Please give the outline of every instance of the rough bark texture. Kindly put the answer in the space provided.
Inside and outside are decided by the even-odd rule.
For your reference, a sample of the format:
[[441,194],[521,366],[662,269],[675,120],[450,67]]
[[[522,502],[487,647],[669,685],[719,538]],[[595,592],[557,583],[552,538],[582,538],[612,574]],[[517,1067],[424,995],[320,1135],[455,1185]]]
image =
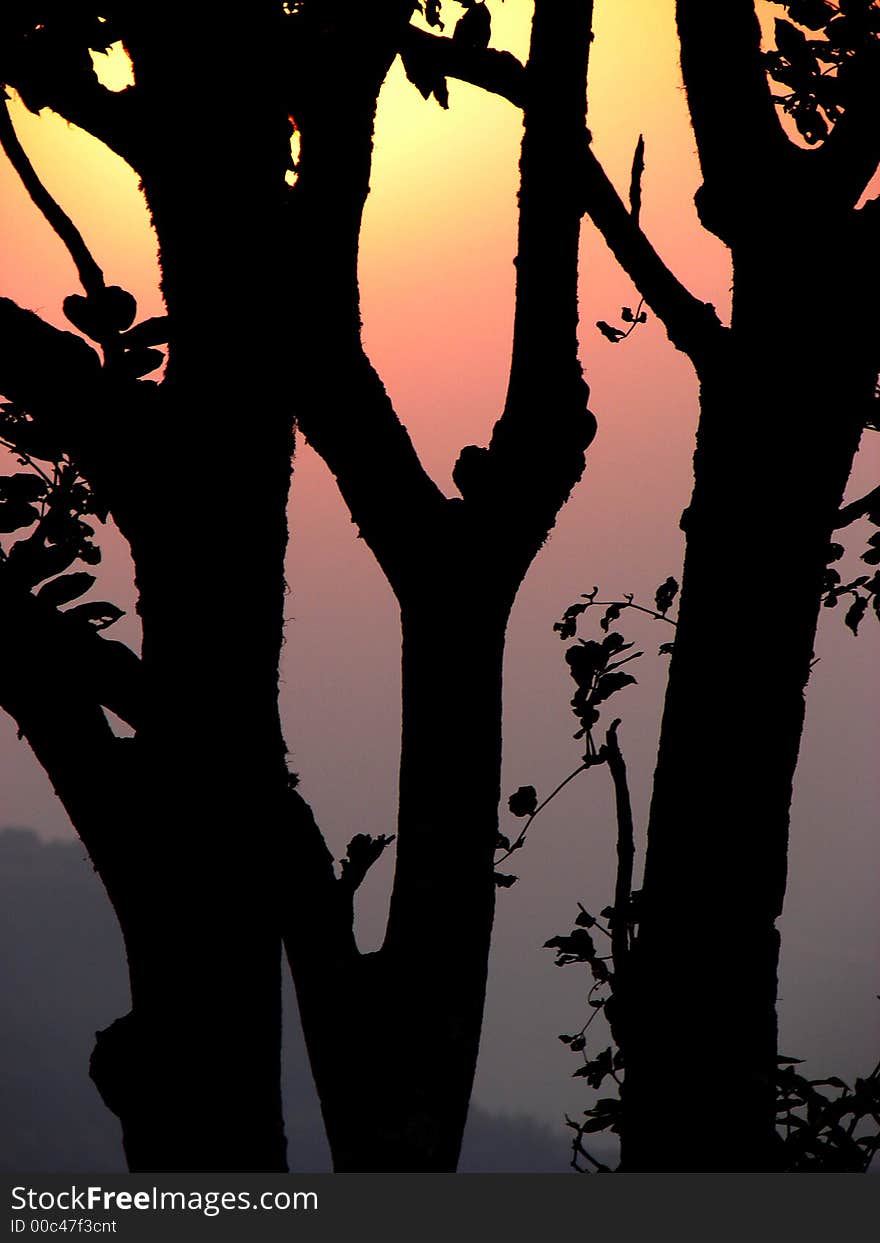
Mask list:
[[[98,1036],[91,1072],[107,1104],[119,1115],[132,1170],[283,1170],[286,1160],[280,1096],[280,914],[275,885],[288,778],[277,707],[277,671],[283,618],[285,519],[292,441],[285,381],[281,207],[288,129],[271,60],[279,18],[272,4],[251,5],[246,21],[204,23],[202,15],[160,2],[127,17],[123,35],[137,72],[137,107],[124,112],[80,70],[63,83],[72,116],[83,99],[105,99],[94,127],[121,122],[114,142],[140,172],[158,236],[170,340],[168,372],[160,385],[126,376],[105,344],[105,369],[96,377],[86,366],[79,402],[66,401],[67,443],[126,537],[135,562],[143,638],[136,701],[121,713],[138,731],[130,741],[110,737],[99,705],[118,707],[116,695],[93,682],[80,686],[81,699],[52,721],[23,704],[17,716],[91,853],[119,918],[128,958],[133,1010]],[[227,128],[216,112],[234,79],[239,87],[235,124]],[[100,751],[73,719],[76,711],[105,727]],[[39,391],[33,384],[22,394],[30,406]],[[34,65],[21,70],[33,90]],[[62,87],[60,69],[47,79]]]
[[576,166],[585,144],[585,77],[590,5],[576,4],[563,16],[542,2],[536,9],[530,63],[535,105],[527,110],[522,162],[516,320],[508,398],[488,448],[465,448],[453,473],[461,495],[448,500],[426,475],[361,345],[356,270],[360,215],[367,193],[377,91],[405,28],[384,32],[352,22],[298,65],[291,107],[302,139],[299,175],[291,206],[297,263],[308,313],[297,334],[308,343],[298,375],[298,424],[334,473],[350,512],[399,599],[403,637],[402,728],[397,860],[386,939],[378,953],[360,956],[353,944],[350,903],[318,954],[307,954],[293,929],[286,938],[306,1036],[337,1170],[453,1170],[457,1162],[478,1051],[494,903],[493,868],[501,760],[501,669],[507,616],[520,582],[582,470],[594,426],[577,357],[577,257],[580,211]]
[[[759,31],[750,0],[730,0],[711,14],[695,0],[679,0],[683,68],[705,181],[696,199],[702,221],[730,247],[735,265],[731,330],[711,332],[696,348],[684,343],[697,367],[702,393],[693,499],[682,520],[687,546],[679,614],[653,791],[641,923],[635,954],[624,1095],[623,1170],[767,1171],[779,1167],[775,1127],[777,920],[785,892],[790,804],[825,568],[846,482],[870,409],[878,372],[877,317],[871,302],[878,252],[872,211],[855,212],[853,187],[824,179],[825,155],[793,147],[780,129],[759,57]],[[815,260],[815,239],[827,233],[842,239],[835,265]],[[716,1121],[706,1117],[706,1101],[730,1101]],[[681,339],[681,325],[669,303],[667,325]],[[717,19],[724,22],[725,40],[717,44]],[[768,594],[754,590],[762,580],[774,584]]]
[[[0,316],[31,341],[27,376],[10,350],[1,379],[55,427],[67,392],[36,365],[41,348],[70,359],[78,387],[73,419],[59,430],[131,545],[143,628],[143,658],[87,655],[102,675],[53,723],[10,681],[3,705],[16,714],[83,836],[119,916],[129,960],[133,1011],[99,1035],[91,1070],[107,1104],[120,1116],[131,1169],[282,1169],[285,1155],[278,1086],[278,950],[283,930],[337,1169],[451,1170],[457,1161],[478,1049],[493,906],[501,741],[501,669],[506,618],[523,576],[580,473],[595,426],[577,359],[578,159],[585,147],[585,81],[591,4],[537,4],[523,155],[516,325],[509,397],[488,449],[468,446],[454,472],[461,495],[448,500],[427,476],[361,346],[357,282],[359,222],[368,189],[376,97],[395,53],[406,42],[411,3],[393,0],[369,8],[342,0],[332,8],[309,3],[286,15],[269,2],[212,22],[164,1],[126,14],[120,33],[135,65],[136,86],[115,97],[98,86],[89,66],[87,38],[75,23],[31,30],[17,76],[30,107],[47,103],[109,142],[139,172],[157,231],[167,311],[168,369],[161,386],[123,374],[119,342],[103,341],[105,366],[85,346],[2,304]],[[276,703],[291,437],[286,385],[303,430],[334,472],[352,515],[399,598],[403,625],[403,693],[398,866],[385,945],[377,955],[359,955],[352,934],[353,873],[336,878],[322,835],[287,777]],[[34,182],[35,193],[73,241],[91,293],[101,297],[103,274]],[[285,194],[290,113],[303,139],[297,186]],[[137,737],[113,739],[100,708],[121,706]],[[109,689],[108,668],[130,663],[124,691]],[[234,120],[223,115],[234,82]]]

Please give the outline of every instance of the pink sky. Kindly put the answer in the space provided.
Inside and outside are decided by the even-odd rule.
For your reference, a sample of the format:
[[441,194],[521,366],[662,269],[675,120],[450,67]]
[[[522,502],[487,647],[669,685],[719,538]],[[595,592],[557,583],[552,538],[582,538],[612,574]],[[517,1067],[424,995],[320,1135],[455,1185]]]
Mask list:
[[[366,345],[430,470],[450,490],[450,470],[462,444],[485,443],[503,402],[511,323],[519,121],[513,107],[453,81],[449,113],[424,103],[396,66],[382,94],[371,200],[367,208],[361,263]],[[597,583],[610,595],[629,590],[648,600],[667,574],[678,575],[683,547],[676,520],[687,501],[697,405],[692,372],[653,319],[623,346],[611,346],[592,327],[638,299],[587,224],[582,261],[582,356],[600,426],[584,480],[521,591],[511,624],[506,676],[505,791],[527,781],[547,791],[578,762],[567,675],[552,624],[566,605]],[[878,717],[871,689],[880,650],[880,633],[867,622],[856,642],[834,614],[824,618],[793,815],[791,880],[785,925],[782,1019],[785,1051],[816,1057],[815,1070],[849,1074],[867,1069],[877,1038],[878,861],[876,840]],[[358,542],[325,468],[301,446],[295,476],[282,701],[293,760],[328,838],[340,854],[353,832],[392,830],[400,679],[395,605],[367,550]],[[578,900],[601,907],[610,896],[612,844],[607,793],[595,774],[554,804],[517,860],[520,882],[499,898],[498,939],[476,1098],[494,1108],[524,1109],[552,1119],[579,1108],[581,1090],[556,1035],[579,1017],[585,991],[574,971],[556,972],[542,941],[568,928]],[[725,250],[700,229],[691,203],[699,175],[677,65],[671,0],[617,0],[597,5],[590,120],[597,151],[624,188],[635,142],[643,132],[648,146],[643,223],[668,261],[700,296],[727,310],[730,271]],[[144,316],[160,310],[154,239],[134,175],[100,146],[51,116],[34,118],[15,108],[18,132],[48,184],[80,226],[110,279],[135,291]],[[0,169],[2,291],[61,325],[60,301],[77,287],[69,259],[3,164]],[[665,665],[652,654],[664,637],[649,623],[632,630],[648,654],[620,705],[638,812],[645,816]],[[0,824],[27,825],[50,837],[71,833],[45,779],[7,720],[0,723]],[[125,550],[110,536],[98,594],[131,608],[133,592]],[[497,42],[522,54],[530,6],[523,0],[493,6]],[[362,933],[367,942],[378,938],[391,861],[384,861],[362,899]],[[853,493],[876,483],[880,454],[863,452]],[[113,633],[135,637],[131,615]]]

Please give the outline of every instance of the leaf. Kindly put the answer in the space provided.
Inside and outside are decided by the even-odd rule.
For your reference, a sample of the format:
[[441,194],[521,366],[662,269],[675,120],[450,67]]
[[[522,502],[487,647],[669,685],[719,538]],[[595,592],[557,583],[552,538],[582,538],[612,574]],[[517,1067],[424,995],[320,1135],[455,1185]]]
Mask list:
[[48,485],[45,480],[36,474],[28,472],[5,476],[0,476],[0,500],[23,504],[41,500],[46,494]]
[[600,644],[594,641],[587,641],[568,648],[565,654],[565,659],[574,680],[579,687],[588,688],[592,685],[593,680],[600,668],[604,666],[605,660],[605,654]]
[[130,327],[136,317],[137,309],[136,300],[130,292],[118,286],[109,286],[95,293],[85,296],[77,294],[70,295],[64,299],[63,310],[66,317],[73,325],[90,338],[100,342]]
[[659,646],[658,653],[660,655],[671,655],[673,651],[674,646],[673,642],[667,642]]
[[844,548],[842,545],[835,543],[831,543],[828,548],[826,559],[826,565],[839,560],[844,554]]
[[577,626],[576,619],[588,609],[588,604],[577,603],[568,607],[563,615],[562,619],[554,624],[553,631],[559,633],[561,639],[565,641],[575,636]]
[[634,314],[631,308],[627,307],[623,307],[621,313],[622,322],[631,323],[635,322]]
[[544,948],[554,949],[557,953],[557,965],[565,965],[576,962],[592,962],[596,956],[596,948],[592,938],[585,928],[580,927],[575,929],[567,936],[556,936],[544,943]]
[[124,615],[124,611],[114,604],[107,602],[92,601],[75,607],[65,612],[65,617],[86,623],[97,630],[106,629]]
[[880,564],[880,532],[868,538],[869,549],[859,558],[867,564],[872,565]]
[[627,685],[636,683],[637,679],[628,673],[614,672],[603,675],[599,680],[593,695],[593,703],[597,704],[605,701]]
[[512,874],[505,874],[494,871],[494,882],[497,887],[505,888],[509,888],[517,881],[518,877]]
[[614,344],[619,343],[626,334],[621,330],[613,327],[604,321],[597,321],[596,326],[605,338]]
[[665,616],[672,604],[679,590],[679,586],[676,580],[670,576],[658,588],[655,594],[655,604],[657,611]]
[[588,912],[582,908],[576,918],[575,923],[577,926],[582,927],[589,928],[595,925],[596,921],[594,917]]
[[79,597],[91,588],[96,581],[95,576],[87,572],[81,571],[54,578],[43,586],[37,594],[37,598],[43,602],[53,607],[58,607]]
[[535,814],[538,805],[537,792],[533,786],[521,786],[511,795],[508,801],[508,808],[515,817],[529,817]]
[[612,622],[616,622],[620,618],[624,605],[617,603],[613,603],[606,611],[600,621],[600,628],[607,633]]
[[442,30],[444,26],[440,17],[441,5],[441,0],[425,0],[424,7],[424,13],[426,21],[429,26],[438,28]]
[[867,597],[861,596],[855,597],[844,618],[845,625],[852,630],[854,635],[857,635],[859,626],[866,613],[868,605]]

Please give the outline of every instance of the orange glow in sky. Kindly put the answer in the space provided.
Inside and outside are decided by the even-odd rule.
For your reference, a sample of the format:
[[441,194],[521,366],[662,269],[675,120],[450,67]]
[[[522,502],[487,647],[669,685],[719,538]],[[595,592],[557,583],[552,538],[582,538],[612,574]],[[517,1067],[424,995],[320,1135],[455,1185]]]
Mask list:
[[[448,492],[454,460],[465,443],[486,443],[504,401],[512,328],[520,115],[510,104],[452,80],[449,111],[423,99],[395,63],[380,98],[372,188],[365,215],[360,265],[365,344],[429,470]],[[588,222],[584,224],[581,269],[581,354],[600,426],[585,477],[526,581],[513,615],[508,649],[504,789],[529,781],[548,790],[568,768],[568,680],[550,627],[566,605],[592,586],[647,595],[681,564],[680,514],[688,499],[698,398],[690,364],[673,350],[653,315],[625,346],[610,345],[594,328],[598,318],[617,322],[621,307],[639,299]],[[331,844],[341,854],[352,831],[393,832],[398,738],[399,635],[394,603],[367,550],[354,533],[326,470],[307,449],[298,448],[293,493],[288,626],[281,700],[294,764]],[[637,137],[647,140],[642,223],[661,255],[697,295],[729,313],[730,262],[725,248],[699,226],[693,204],[699,173],[678,62],[673,0],[596,0],[588,120],[597,152],[618,188],[626,191]],[[809,852],[794,859],[789,905],[824,923],[856,962],[869,934],[870,871],[844,862],[867,855],[866,816],[850,792],[868,789],[865,774],[876,772],[877,716],[869,692],[876,637],[841,638],[832,635],[834,676],[823,682],[824,660],[811,695],[793,834]],[[612,853],[601,854],[605,812],[577,803],[574,792],[542,830],[544,855],[499,906],[499,943],[508,947],[517,973],[530,962],[531,1013],[490,1005],[486,1042],[503,1051],[510,1029],[543,1050],[557,1047],[557,1016],[574,1003],[534,947],[564,926],[580,900],[599,909],[607,898]],[[11,110],[19,136],[45,183],[77,224],[109,281],[136,293],[141,317],[162,313],[156,241],[135,173],[99,143],[46,111],[36,118],[14,100]],[[70,258],[0,157],[0,292],[66,329],[61,300],[79,288]],[[42,775],[6,719],[0,721],[0,824],[29,824],[48,835],[71,832]],[[644,819],[665,672],[658,666],[633,687],[627,744],[638,815]],[[490,0],[495,46],[526,56],[532,6],[529,0]],[[822,988],[798,1001],[799,1050],[810,1054],[809,1038],[832,1043]],[[572,1107],[564,1056],[527,1100],[510,1100],[505,1108]],[[130,604],[133,593],[125,551],[114,545],[100,572],[114,583],[101,597]],[[481,1070],[480,1098],[505,1103],[507,1061],[503,1053]],[[116,90],[128,81],[126,59],[118,52],[97,67]],[[387,879],[391,852],[363,886],[366,907]],[[844,701],[851,718],[875,723],[849,738],[839,726]],[[862,464],[854,495],[876,483],[876,450],[873,467]],[[587,833],[597,868],[587,876],[571,863],[584,858]],[[823,809],[833,808],[835,843],[828,840]],[[443,0],[448,32],[461,10]],[[852,1021],[853,1033],[870,1030],[872,1016]],[[367,937],[375,936],[382,919],[367,914]],[[877,989],[860,977],[867,1009]],[[832,986],[843,989],[838,966],[826,971]],[[133,621],[120,622],[119,637],[131,638]],[[828,901],[813,891],[822,875]],[[761,0],[762,16],[779,11]]]

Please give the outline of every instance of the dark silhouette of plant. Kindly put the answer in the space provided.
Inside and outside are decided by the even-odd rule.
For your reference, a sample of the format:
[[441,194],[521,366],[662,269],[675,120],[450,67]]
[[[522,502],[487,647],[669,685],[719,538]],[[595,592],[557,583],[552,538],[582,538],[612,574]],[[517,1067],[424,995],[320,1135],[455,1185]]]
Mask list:
[[[776,1168],[775,1115],[777,921],[785,889],[789,809],[819,608],[829,586],[850,591],[850,626],[856,627],[866,608],[868,583],[838,584],[827,572],[828,544],[849,510],[841,502],[861,434],[875,423],[878,342],[875,285],[880,203],[860,201],[880,161],[880,132],[876,124],[880,61],[876,3],[785,4],[773,51],[764,52],[753,0],[678,0],[676,8],[683,77],[704,181],[695,199],[702,224],[729,247],[733,265],[733,309],[729,326],[688,291],[663,262],[590,151],[585,155],[583,193],[588,213],[676,347],[690,357],[700,382],[701,404],[691,503],[681,519],[688,544],[651,805],[639,934],[631,961],[632,1007],[622,1134],[624,1170],[727,1170]],[[752,696],[744,692],[766,660],[766,624],[730,606],[755,576],[757,560],[785,566],[785,588],[774,614],[774,629],[785,637],[761,686],[760,741],[743,764],[743,742],[755,729]],[[725,1128],[704,1128],[705,1086],[719,1063],[726,1067],[728,1092],[738,1105]],[[664,966],[671,943],[690,945],[676,1004],[662,1025],[655,1017],[666,1010]],[[814,260],[819,237],[839,239],[833,265]],[[792,95],[778,101],[767,72],[788,78]],[[676,1083],[676,1110],[665,1108],[669,1082]],[[794,119],[799,138],[784,128],[787,114]],[[786,308],[770,325],[767,307]]]
[[[733,312],[730,325],[682,284],[656,251],[639,223],[645,170],[640,168],[627,205],[587,143],[581,155],[581,204],[675,346],[689,357],[700,381],[701,405],[692,502],[681,518],[687,541],[678,635],[673,650],[650,817],[641,932],[632,967],[638,1016],[628,1055],[624,1169],[730,1170],[774,1167],[777,920],[785,889],[789,809],[818,613],[826,588],[827,552],[833,534],[851,510],[841,501],[862,433],[877,426],[878,335],[876,290],[880,201],[861,201],[880,162],[878,0],[819,6],[790,2],[775,55],[764,52],[753,0],[676,0],[682,71],[703,177],[695,202],[702,224],[729,247],[733,263]],[[757,556],[786,566],[786,588],[773,622],[786,639],[761,690],[761,745],[742,763],[742,742],[754,728],[751,697],[741,693],[765,659],[766,628],[755,616],[745,625],[728,603],[739,585],[753,581]],[[411,40],[423,70],[464,77],[521,105],[529,98],[528,78],[512,58],[476,54],[465,63],[428,34]],[[740,1105],[731,1127],[703,1135],[703,1084],[718,1059],[729,1068],[729,1091]],[[694,925],[702,932],[689,957],[681,1003],[661,1028],[653,1019],[664,1007],[664,963],[669,944],[686,942]],[[768,75],[798,68],[792,99],[777,100]],[[834,263],[816,258],[820,238],[835,239]],[[669,1079],[679,1084],[674,1117],[664,1108]],[[800,140],[785,132],[786,108],[803,129]],[[768,320],[768,307],[778,305],[785,313]]]
[[[158,236],[167,318],[138,324],[131,295],[108,283],[74,227],[43,192],[1,116],[5,148],[33,199],[68,246],[83,285],[65,311],[97,348],[0,299],[0,391],[38,435],[51,438],[128,542],[136,569],[144,647],[118,677],[110,641],[89,633],[94,667],[54,655],[63,612],[32,621],[31,595],[3,581],[3,640],[21,657],[0,682],[0,697],[46,769],[100,873],[126,936],[133,1011],[99,1036],[92,1073],[121,1123],[132,1168],[282,1169],[285,1161],[278,1083],[278,944],[283,937],[337,1169],[454,1169],[477,1055],[494,900],[500,760],[501,663],[507,617],[518,588],[582,470],[595,425],[577,355],[577,257],[581,215],[589,214],[675,345],[693,360],[703,391],[693,501],[683,520],[689,542],[655,786],[638,943],[631,955],[624,1168],[764,1168],[774,1156],[776,921],[784,888],[788,809],[816,620],[845,484],[862,429],[876,426],[876,203],[857,206],[878,162],[876,3],[817,6],[790,3],[788,26],[832,47],[795,54],[790,32],[768,62],[751,0],[678,0],[683,72],[705,180],[697,201],[703,223],[732,248],[735,312],[729,329],[664,266],[639,225],[646,162],[638,146],[627,206],[594,157],[584,119],[592,2],[536,0],[528,64],[490,48],[489,9],[470,3],[445,37],[439,0],[425,0],[426,29],[412,26],[413,0],[258,0],[219,24],[193,6],[24,0],[0,15],[0,78],[35,112],[46,106],[102,140],[139,174]],[[516,302],[509,389],[489,445],[463,448],[448,498],[426,474],[362,346],[356,264],[379,90],[397,54],[420,93],[446,107],[450,75],[505,97],[523,112]],[[353,519],[399,600],[403,635],[402,746],[396,868],[386,938],[377,954],[360,955],[353,934],[352,893],[389,838],[353,839],[341,877],[289,770],[276,704],[293,412],[299,428],[330,467]],[[775,622],[788,636],[762,700],[763,743],[743,776],[740,747],[752,724],[744,686],[764,654],[764,624],[742,625],[727,606],[732,584],[750,582],[757,550],[787,562],[786,591]],[[574,661],[588,755],[598,706],[627,682],[611,635]],[[655,1024],[667,945],[700,924],[681,1005],[662,1029]],[[704,1142],[699,1123],[710,1056],[728,1065],[737,1123]],[[131,57],[136,84],[114,94],[99,85],[89,55],[119,42]],[[808,136],[816,151],[789,140],[778,115],[785,107]],[[777,105],[766,71],[802,74]],[[614,731],[602,745],[626,816]],[[681,1086],[672,1134],[662,1105],[670,1076]],[[854,629],[869,583],[844,584]],[[26,517],[28,484],[12,484],[12,519]],[[236,127],[215,123],[236,82]],[[115,737],[105,707],[136,730],[134,739]],[[834,238],[835,262],[816,261],[816,238]],[[251,535],[246,556],[233,556],[245,514]],[[351,1015],[359,1016],[360,1059],[350,1058]],[[456,781],[437,782],[438,755]],[[237,447],[247,418],[247,467]],[[768,330],[767,306],[787,306]],[[301,144],[290,186],[292,135]],[[151,376],[168,344],[163,378]]]
[[[126,540],[135,565],[143,654],[126,650],[127,694],[69,661],[53,702],[0,677],[0,697],[47,770],[107,889],[126,939],[133,1010],[99,1035],[91,1070],[106,1102],[119,1116],[132,1169],[284,1169],[285,1158],[278,1086],[278,944],[284,940],[336,1169],[454,1170],[465,1122],[479,1039],[493,907],[501,747],[501,665],[507,616],[521,582],[579,476],[596,426],[577,354],[577,273],[591,3],[536,3],[528,65],[491,50],[487,5],[466,3],[450,38],[410,25],[413,1],[297,0],[241,6],[223,24],[166,0],[140,6],[28,0],[0,16],[0,76],[34,112],[47,106],[105,142],[139,174],[157,235],[167,316],[138,323],[134,298],[109,282],[76,228],[38,179],[3,111],[2,144],[33,200],[69,249],[83,289],[65,300],[65,315],[96,348],[7,301],[0,302],[0,389],[10,401],[9,443],[24,452],[26,435],[49,437]],[[445,73],[489,64],[489,78],[512,63],[525,77],[514,341],[508,394],[488,447],[465,446],[453,472],[458,494],[448,498],[425,472],[361,344],[357,255],[379,89],[398,52],[420,91],[446,105]],[[403,642],[402,750],[395,876],[385,942],[375,954],[360,954],[353,935],[353,894],[393,835],[354,835],[339,872],[291,773],[276,708],[293,419],[334,474],[350,513],[400,601]],[[134,85],[114,94],[97,81],[90,54],[120,43],[132,60]],[[37,484],[10,484],[10,519],[25,521]],[[235,135],[215,118],[236,82]],[[103,709],[120,715],[135,737],[115,737]],[[442,30],[439,2],[423,7],[429,27]],[[31,630],[26,653],[37,659],[45,646]],[[351,1058],[352,1018],[358,1022],[359,1057]],[[49,596],[87,585],[76,576]],[[74,624],[55,608],[47,625]],[[455,781],[437,781],[438,756]],[[248,548],[235,555],[246,515]],[[246,420],[247,464],[238,449]],[[98,636],[102,663],[112,645]]]
[[[623,1134],[627,1052],[635,1019],[632,1004],[632,966],[641,915],[641,890],[633,888],[634,830],[625,765],[618,741],[619,719],[612,722],[603,745],[597,748],[591,734],[599,720],[598,704],[623,687],[623,682],[608,683],[611,657],[635,646],[608,628],[631,609],[677,628],[677,619],[669,615],[679,588],[671,576],[657,589],[653,608],[638,604],[630,593],[617,601],[599,601],[597,587],[567,608],[554,629],[564,642],[577,636],[578,620],[592,608],[604,609],[598,625],[607,637],[600,642],[581,639],[566,651],[566,661],[577,687],[571,706],[580,727],[574,738],[587,737],[583,763],[539,803],[534,787],[521,787],[508,802],[514,816],[527,816],[525,827],[512,845],[504,837],[498,841],[508,854],[521,847],[532,822],[569,782],[588,769],[607,763],[613,781],[617,807],[617,872],[613,902],[595,916],[581,904],[571,932],[549,938],[544,947],[555,951],[557,966],[581,965],[590,968],[591,983],[586,997],[589,1014],[579,1031],[558,1037],[581,1061],[573,1077],[584,1078],[595,1092],[612,1083],[617,1095],[599,1097],[580,1119],[565,1118],[573,1133],[571,1166],[579,1172],[612,1172],[588,1147],[588,1137],[600,1133]],[[837,1077],[809,1080],[795,1070],[798,1059],[777,1057],[775,1170],[786,1172],[866,1172],[880,1146],[880,1065],[852,1088]],[[737,1106],[726,1094],[727,1067],[719,1061],[702,1086],[707,1100],[715,1101],[711,1126],[724,1127]],[[666,973],[667,1012],[678,1003],[680,985]],[[595,1039],[595,1022],[603,1020],[610,1043]],[[674,644],[663,643],[658,654],[670,654]],[[833,585],[825,592],[824,603],[835,599]],[[636,660],[644,654],[636,651],[625,660]],[[674,1103],[675,1083],[669,1085],[670,1099]],[[847,622],[855,634],[859,625]]]

